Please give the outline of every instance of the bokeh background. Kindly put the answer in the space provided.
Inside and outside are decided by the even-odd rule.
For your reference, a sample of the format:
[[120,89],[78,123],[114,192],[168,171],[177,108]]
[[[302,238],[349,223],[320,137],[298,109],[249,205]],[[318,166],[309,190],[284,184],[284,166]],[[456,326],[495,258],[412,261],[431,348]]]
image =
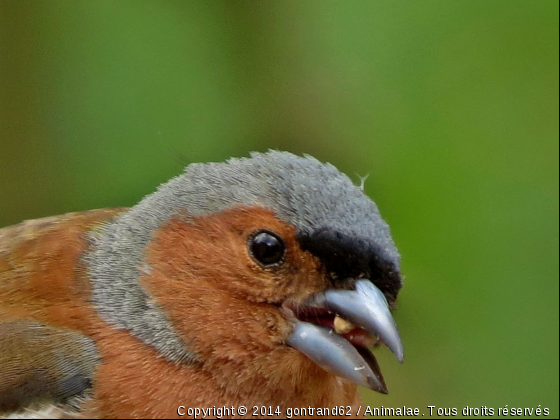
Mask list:
[[37,217],[94,208],[132,205],[191,162],[221,160],[271,148],[307,153],[332,163],[356,179],[369,173],[365,187],[391,226],[401,253],[406,280],[396,317],[407,350],[405,365],[398,365],[387,351],[380,350],[380,362],[390,389],[388,397],[364,391],[365,402],[372,405],[417,407],[429,418],[429,408],[500,407],[549,407],[552,418],[558,416],[559,384],[559,262],[558,1],[550,1],[195,1],[52,1],[0,0],[0,227]]

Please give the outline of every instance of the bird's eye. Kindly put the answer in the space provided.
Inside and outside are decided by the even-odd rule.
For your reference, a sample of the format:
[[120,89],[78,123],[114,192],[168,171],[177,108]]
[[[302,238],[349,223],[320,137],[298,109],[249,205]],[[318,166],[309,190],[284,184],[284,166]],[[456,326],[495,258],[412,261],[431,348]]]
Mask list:
[[248,240],[248,248],[251,255],[258,263],[265,267],[278,265],[283,261],[285,254],[285,246],[283,240],[277,235],[268,231],[261,230],[254,233]]

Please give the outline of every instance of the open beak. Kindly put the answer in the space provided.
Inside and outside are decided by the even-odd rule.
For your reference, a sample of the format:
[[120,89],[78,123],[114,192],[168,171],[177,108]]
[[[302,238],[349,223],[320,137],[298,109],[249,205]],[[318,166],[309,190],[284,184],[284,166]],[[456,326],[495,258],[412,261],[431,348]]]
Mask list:
[[387,388],[376,359],[368,348],[379,342],[384,343],[395,355],[398,361],[402,363],[404,359],[403,345],[387,302],[382,292],[369,280],[364,279],[355,282],[355,290],[340,290],[332,289],[312,296],[306,303],[289,309],[295,323],[294,332],[287,338],[287,344],[304,354],[324,369],[329,372],[381,393],[387,393]]

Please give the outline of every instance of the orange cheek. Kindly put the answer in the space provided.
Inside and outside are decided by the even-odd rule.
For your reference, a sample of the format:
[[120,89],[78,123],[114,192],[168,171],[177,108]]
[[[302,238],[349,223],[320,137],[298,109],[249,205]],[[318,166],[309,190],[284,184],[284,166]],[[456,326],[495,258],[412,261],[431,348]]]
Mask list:
[[[201,353],[211,352],[213,343],[233,337],[238,341],[246,337],[248,342],[261,343],[266,346],[283,341],[290,331],[290,326],[280,312],[279,305],[288,298],[299,299],[324,288],[324,277],[320,274],[318,261],[299,250],[294,228],[281,222],[268,210],[239,208],[191,220],[176,218],[162,226],[146,250],[146,262],[149,268],[138,281],[165,311],[178,331],[191,349]],[[288,250],[284,266],[271,269],[264,269],[252,259],[247,250],[247,236],[263,227],[282,235]]]
[[[321,288],[324,284],[324,277],[319,272],[319,264],[316,258],[300,250],[294,227],[284,223],[275,218],[272,212],[261,208],[236,208],[216,214],[187,220],[179,218],[173,219],[159,229],[153,242],[149,244],[146,251],[150,266],[164,273],[166,277],[186,282],[193,281],[199,284],[205,282],[214,287],[225,290],[240,298],[257,302],[279,303],[291,296],[297,295],[304,288]],[[283,264],[277,267],[264,268],[251,257],[247,245],[248,238],[254,232],[263,228],[276,232],[285,242],[287,253]]]

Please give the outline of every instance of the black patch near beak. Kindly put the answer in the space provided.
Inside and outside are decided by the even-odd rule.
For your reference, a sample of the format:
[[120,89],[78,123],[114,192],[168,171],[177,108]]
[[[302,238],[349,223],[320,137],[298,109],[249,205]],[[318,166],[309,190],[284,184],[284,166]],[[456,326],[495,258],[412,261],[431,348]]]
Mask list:
[[338,280],[342,281],[349,278],[369,278],[383,293],[391,306],[403,284],[396,260],[390,257],[387,252],[374,241],[363,238],[347,235],[329,228],[319,228],[311,234],[300,235],[298,239],[303,249],[309,251],[323,262],[328,272],[332,274],[334,282]]
[[[327,371],[379,392],[387,394],[387,388],[377,361],[369,349],[374,343],[371,339],[384,343],[395,355],[400,363],[404,358],[403,345],[390,310],[402,285],[402,281],[398,266],[398,255],[392,256],[374,241],[345,234],[329,228],[316,229],[312,234],[302,234],[298,238],[303,249],[310,252],[321,260],[329,275],[333,288],[312,296],[305,302],[296,306],[285,305],[284,309],[288,318],[294,323],[294,330],[287,340],[287,344],[301,352]],[[364,335],[370,339],[363,340]]]

